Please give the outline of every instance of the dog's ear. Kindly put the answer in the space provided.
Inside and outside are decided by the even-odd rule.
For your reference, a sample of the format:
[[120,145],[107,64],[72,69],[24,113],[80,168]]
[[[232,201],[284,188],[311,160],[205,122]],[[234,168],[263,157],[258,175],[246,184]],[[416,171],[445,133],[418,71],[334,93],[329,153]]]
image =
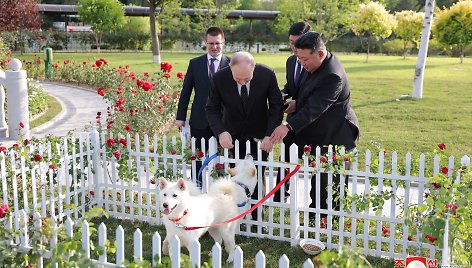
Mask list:
[[185,191],[187,188],[187,186],[184,180],[184,178],[183,180],[182,178],[178,180],[177,184],[180,190]]
[[167,186],[168,182],[165,178],[161,177],[159,180],[159,186],[161,190],[165,188]]
[[236,176],[237,172],[236,168],[230,168],[229,167],[228,172],[231,176]]
[[257,172],[256,168],[253,168],[251,174],[251,176],[256,176]]

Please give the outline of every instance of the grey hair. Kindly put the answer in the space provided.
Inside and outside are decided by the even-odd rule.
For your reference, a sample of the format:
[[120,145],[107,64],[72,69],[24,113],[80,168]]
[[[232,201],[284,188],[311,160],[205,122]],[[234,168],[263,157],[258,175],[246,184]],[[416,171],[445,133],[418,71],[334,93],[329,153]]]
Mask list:
[[234,53],[231,58],[230,64],[229,64],[231,67],[236,65],[245,64],[249,65],[253,67],[255,66],[255,61],[253,56],[248,52],[243,51],[239,51],[239,52]]

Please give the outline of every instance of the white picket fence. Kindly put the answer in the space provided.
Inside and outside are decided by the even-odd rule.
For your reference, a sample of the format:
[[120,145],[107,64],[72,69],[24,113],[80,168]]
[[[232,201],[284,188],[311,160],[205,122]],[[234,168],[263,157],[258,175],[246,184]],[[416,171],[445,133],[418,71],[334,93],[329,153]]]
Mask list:
[[[125,255],[125,231],[121,225],[116,228],[114,241],[116,242],[115,262],[109,262],[110,257],[107,252],[107,227],[103,222],[98,226],[97,233],[97,237],[92,237],[89,223],[85,220],[76,225],[69,217],[64,222],[65,233],[67,238],[72,238],[75,231],[80,227],[81,235],[82,249],[90,260],[90,266],[94,265],[109,266],[107,267],[123,266],[126,262]],[[10,241],[11,245],[19,247],[24,251],[32,250],[30,239],[31,235],[28,226],[29,218],[27,214],[24,210],[20,210],[13,219],[5,223],[10,228],[14,227],[20,231],[16,237],[15,241]],[[139,263],[144,260],[143,255],[143,241],[141,229],[137,228],[133,234],[133,246],[132,259],[127,260]],[[152,235],[152,266],[154,267],[162,263],[163,254],[161,250],[162,241],[161,236],[157,231]],[[175,236],[170,239],[170,244],[172,268],[179,267],[182,262],[180,243],[179,237]],[[200,242],[196,239],[192,244],[189,254],[191,267],[200,267],[202,254]],[[212,249],[211,255],[213,268],[221,268],[224,262],[222,257],[223,251],[220,243],[215,243]],[[238,246],[236,246],[232,267],[237,268],[243,268],[243,261],[244,251]],[[255,255],[255,268],[262,268],[266,267],[266,256],[262,250]],[[102,249],[102,254],[96,259],[91,258],[93,251],[91,244],[91,240],[98,241],[96,247]],[[47,241],[43,241],[45,245],[55,246],[58,242],[58,235],[56,231]],[[279,268],[288,268],[290,263],[289,258],[284,254],[279,260]],[[50,250],[46,249],[44,245],[45,252],[36,264],[39,268],[43,266],[44,258],[49,258],[51,254]],[[37,211],[33,215],[33,225],[40,228],[42,226],[41,221],[41,216]],[[309,259],[303,264],[303,268],[313,268],[315,264]],[[58,226],[56,221],[52,221],[52,228],[57,230]]]
[[[0,161],[1,188],[4,202],[8,203],[15,213],[23,210],[28,214],[39,212],[44,216],[52,216],[74,222],[82,219],[85,212],[94,207],[102,208],[115,218],[144,221],[155,224],[162,224],[159,209],[159,201],[156,172],[166,170],[179,177],[192,175],[195,180],[195,161],[185,161],[182,151],[187,147],[184,140],[179,143],[177,138],[142,137],[126,135],[126,151],[129,156],[126,167],[118,165],[114,157],[107,150],[106,140],[110,138],[117,140],[121,135],[93,132],[83,133],[69,140],[65,138],[60,144],[45,144],[29,148],[30,156],[26,157],[13,150]],[[238,234],[248,236],[284,241],[295,247],[302,238],[313,237],[322,241],[330,249],[344,245],[360,250],[363,254],[403,259],[410,254],[419,254],[434,259],[440,249],[433,245],[421,242],[418,236],[412,241],[408,240],[409,232],[403,212],[410,206],[422,204],[428,180],[427,167],[432,167],[435,175],[443,165],[449,168],[449,175],[452,179],[455,163],[455,159],[450,156],[448,163],[441,163],[437,155],[432,162],[427,162],[424,154],[420,155],[417,168],[413,157],[408,153],[405,157],[406,166],[398,167],[399,158],[394,151],[391,156],[391,163],[386,163],[383,151],[376,156],[367,150],[364,159],[357,159],[342,176],[349,176],[349,188],[340,187],[341,193],[358,194],[379,193],[386,190],[393,194],[378,212],[368,209],[358,213],[355,203],[348,211],[342,205],[340,211],[335,211],[328,201],[328,209],[319,209],[319,199],[315,208],[309,208],[310,200],[311,177],[315,170],[305,157],[298,172],[290,181],[290,196],[287,202],[274,202],[272,197],[257,210],[260,216],[264,209],[264,218],[257,222],[248,217],[242,219]],[[281,144],[281,160],[290,159],[286,162],[274,158],[274,154],[270,153],[267,161],[262,161],[262,152],[258,152],[255,162],[258,167],[259,186],[265,183],[265,187],[259,187],[259,200],[263,197],[264,192],[275,187],[277,170],[287,168],[293,170],[297,161],[297,146],[292,144],[290,157],[285,155]],[[210,162],[207,171],[203,173],[203,190],[211,183],[208,171],[218,162],[229,168],[229,163],[236,163],[240,160],[230,156],[226,149],[219,157]],[[212,139],[206,158],[216,152],[216,141]],[[310,211],[317,214],[314,227],[309,225],[308,215]],[[44,156],[41,162],[27,161],[39,152]],[[326,227],[321,224],[320,213],[328,214]],[[463,156],[460,166],[470,165],[470,158]],[[49,168],[50,163],[60,164],[61,168],[55,171]],[[316,164],[320,167],[320,148],[317,148]],[[119,178],[120,170],[128,172],[127,178]],[[329,185],[333,178],[333,171],[328,171]],[[385,235],[382,231],[385,226],[392,231]],[[333,189],[328,186],[328,196],[332,198]],[[213,254],[213,262],[217,263],[219,254]],[[153,247],[160,249],[160,238],[156,242]],[[391,172],[383,173],[386,166],[391,166]],[[283,268],[284,260],[289,258],[283,256],[280,262]],[[236,140],[236,156],[240,146]],[[332,219],[339,216],[339,225]],[[54,151],[59,152],[60,157],[54,157]],[[262,177],[262,166],[265,166],[265,173]],[[363,224],[362,230],[358,230],[357,226]],[[399,198],[404,204],[396,204]],[[97,263],[105,263],[102,257]],[[253,233],[252,225],[257,227]],[[193,149],[196,141],[192,140]]]

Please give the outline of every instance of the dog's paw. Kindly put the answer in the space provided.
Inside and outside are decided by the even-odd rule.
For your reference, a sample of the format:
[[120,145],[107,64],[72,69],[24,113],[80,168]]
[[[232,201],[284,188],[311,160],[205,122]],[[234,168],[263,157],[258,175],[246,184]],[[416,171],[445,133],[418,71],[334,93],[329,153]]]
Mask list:
[[230,254],[227,259],[226,262],[227,263],[232,263],[234,259],[234,256],[231,254]]

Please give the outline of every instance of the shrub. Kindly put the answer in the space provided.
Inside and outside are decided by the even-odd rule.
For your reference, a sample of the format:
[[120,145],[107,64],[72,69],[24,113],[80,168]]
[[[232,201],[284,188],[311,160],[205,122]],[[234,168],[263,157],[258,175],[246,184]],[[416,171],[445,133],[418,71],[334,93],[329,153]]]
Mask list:
[[[386,42],[382,44],[382,48],[384,53],[388,55],[402,55],[403,53],[403,41],[399,39],[395,39]],[[413,46],[410,42],[407,46],[407,55]]]

